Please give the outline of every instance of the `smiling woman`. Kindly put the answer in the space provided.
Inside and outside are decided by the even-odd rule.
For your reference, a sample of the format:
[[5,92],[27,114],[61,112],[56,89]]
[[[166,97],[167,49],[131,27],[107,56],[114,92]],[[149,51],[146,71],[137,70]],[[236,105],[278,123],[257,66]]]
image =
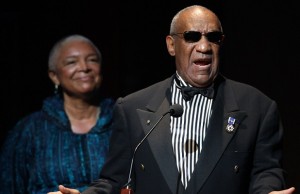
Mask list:
[[5,194],[26,193],[29,191],[32,193],[45,193],[57,190],[57,184],[63,184],[71,186],[81,191],[93,180],[97,178],[102,167],[108,148],[108,143],[111,132],[110,127],[112,115],[112,107],[115,101],[110,98],[102,98],[99,91],[102,80],[101,68],[102,60],[102,55],[96,46],[86,37],[79,35],[71,35],[57,42],[52,49],[49,56],[48,74],[55,86],[56,90],[54,95],[45,99],[41,110],[27,116],[18,122],[14,128],[9,133],[1,151],[0,166],[1,173],[0,188]]
[[[73,133],[86,133],[95,125],[100,111],[100,108],[96,106],[89,106],[95,96],[95,94],[98,90],[101,83],[101,54],[97,48],[90,41],[83,37],[79,36],[71,36],[55,46],[50,54],[49,61],[49,76],[56,87],[60,86],[62,89],[63,96],[65,100],[65,110],[71,121]],[[81,115],[77,113],[77,109],[86,107],[86,100],[90,111],[90,116],[85,114]],[[84,119],[84,124],[81,120]],[[74,103],[76,107],[74,110]]]

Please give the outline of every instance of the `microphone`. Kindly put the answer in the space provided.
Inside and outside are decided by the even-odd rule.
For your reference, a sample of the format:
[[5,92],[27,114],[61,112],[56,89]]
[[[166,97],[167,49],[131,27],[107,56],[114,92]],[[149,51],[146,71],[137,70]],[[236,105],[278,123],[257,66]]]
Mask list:
[[159,119],[153,126],[140,142],[137,145],[134,150],[134,151],[131,162],[129,174],[128,178],[128,182],[125,184],[121,190],[121,194],[134,194],[133,190],[131,188],[131,184],[130,186],[131,181],[131,177],[132,169],[136,152],[137,150],[144,141],[150,134],[160,122],[164,117],[165,115],[170,114],[170,116],[177,117],[175,118],[182,116],[183,112],[183,108],[182,106],[178,104],[175,104],[170,107],[169,111],[168,111],[162,115]]
[[[183,108],[182,106],[178,104],[175,104],[171,106],[169,111],[170,112],[170,116],[177,117],[175,118],[180,117],[181,117],[183,113]],[[168,112],[166,113],[165,114],[169,113]]]

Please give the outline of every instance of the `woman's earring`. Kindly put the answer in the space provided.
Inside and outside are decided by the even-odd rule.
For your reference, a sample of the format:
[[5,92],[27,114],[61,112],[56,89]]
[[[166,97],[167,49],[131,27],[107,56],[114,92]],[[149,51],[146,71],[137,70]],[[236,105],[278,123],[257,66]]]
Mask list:
[[55,84],[54,94],[58,94],[58,90],[59,86],[58,84]]

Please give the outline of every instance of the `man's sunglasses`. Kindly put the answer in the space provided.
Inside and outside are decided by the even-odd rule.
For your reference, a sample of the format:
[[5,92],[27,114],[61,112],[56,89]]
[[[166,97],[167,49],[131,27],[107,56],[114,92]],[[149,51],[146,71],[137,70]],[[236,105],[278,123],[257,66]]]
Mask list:
[[219,44],[223,41],[224,35],[221,31],[214,31],[206,33],[202,33],[198,31],[186,31],[182,33],[174,33],[170,35],[174,36],[174,35],[179,37],[182,38],[182,37],[178,35],[183,35],[184,40],[189,43],[193,43],[197,42],[202,38],[200,37],[205,36],[209,42],[210,42],[214,43]]

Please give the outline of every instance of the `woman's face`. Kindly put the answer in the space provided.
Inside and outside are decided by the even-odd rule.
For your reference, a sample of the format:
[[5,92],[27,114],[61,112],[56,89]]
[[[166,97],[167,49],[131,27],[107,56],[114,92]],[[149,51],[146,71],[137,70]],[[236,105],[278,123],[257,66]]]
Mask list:
[[101,83],[101,68],[100,59],[95,49],[92,45],[87,42],[78,40],[74,40],[63,44],[58,53],[56,67],[55,71],[50,71],[49,75],[52,80],[56,85],[60,85],[64,94],[66,94],[69,96],[84,96],[97,90]]

